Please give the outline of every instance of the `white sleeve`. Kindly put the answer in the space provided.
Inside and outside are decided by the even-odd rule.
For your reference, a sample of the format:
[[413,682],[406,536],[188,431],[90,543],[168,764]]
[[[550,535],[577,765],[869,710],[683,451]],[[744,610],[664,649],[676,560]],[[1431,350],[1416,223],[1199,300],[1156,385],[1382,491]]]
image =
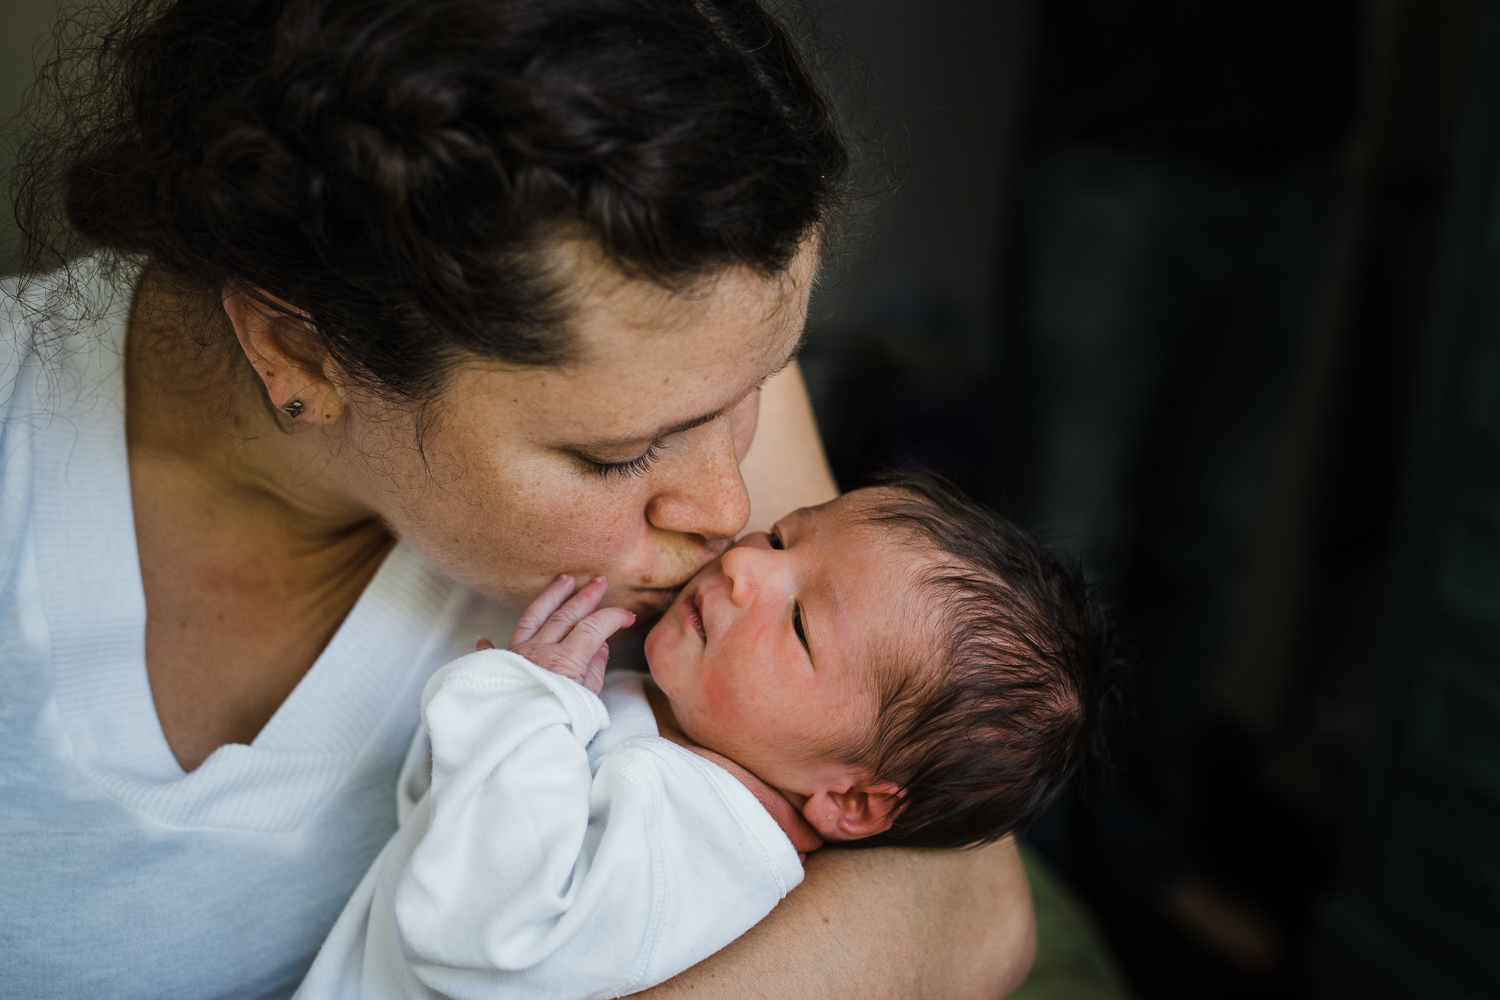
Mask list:
[[315,968],[362,970],[363,987],[328,994],[479,998],[587,998],[620,996],[659,983],[723,947],[761,919],[803,876],[795,850],[768,814],[736,779],[701,758],[655,736],[631,737],[604,755],[591,773],[585,746],[608,721],[602,702],[584,688],[506,651],[489,650],[463,657],[434,674],[423,694],[423,714],[432,742],[432,787],[409,821],[423,831],[403,827],[367,878],[372,888],[355,896],[371,913],[340,918],[347,944],[359,936],[360,958],[319,955]]

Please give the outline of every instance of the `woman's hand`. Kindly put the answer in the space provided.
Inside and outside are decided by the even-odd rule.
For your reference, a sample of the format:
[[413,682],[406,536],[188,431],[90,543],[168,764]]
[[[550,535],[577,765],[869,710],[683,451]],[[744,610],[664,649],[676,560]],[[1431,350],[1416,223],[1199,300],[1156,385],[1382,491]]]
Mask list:
[[[601,690],[608,657],[607,639],[616,631],[634,624],[636,615],[623,608],[597,608],[607,588],[606,578],[598,575],[574,593],[574,578],[567,573],[558,577],[527,607],[509,641],[508,648],[543,668],[571,679],[597,695]],[[493,648],[488,639],[480,639],[477,649]]]

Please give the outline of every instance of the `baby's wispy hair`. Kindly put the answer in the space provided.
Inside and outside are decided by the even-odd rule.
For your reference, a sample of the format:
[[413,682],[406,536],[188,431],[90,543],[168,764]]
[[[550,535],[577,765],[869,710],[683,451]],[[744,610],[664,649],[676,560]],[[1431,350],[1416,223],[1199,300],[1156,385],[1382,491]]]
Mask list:
[[1027,826],[1092,761],[1104,761],[1106,725],[1120,696],[1124,670],[1119,641],[1108,614],[1077,565],[1061,561],[1027,533],[937,476],[916,471],[881,475],[873,484],[858,516],[867,524],[883,526],[933,556],[917,580],[918,595],[938,602],[929,620],[940,648],[923,663],[886,671],[877,725],[869,738],[851,752],[851,762],[906,791],[892,828],[860,844],[896,843],[924,847],[961,847],[986,843]]

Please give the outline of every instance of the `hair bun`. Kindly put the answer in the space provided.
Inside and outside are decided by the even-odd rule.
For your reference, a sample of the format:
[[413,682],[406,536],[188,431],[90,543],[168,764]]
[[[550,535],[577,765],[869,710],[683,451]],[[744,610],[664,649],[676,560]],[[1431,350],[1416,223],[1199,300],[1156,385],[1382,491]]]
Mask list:
[[848,166],[834,118],[785,31],[751,0],[211,0],[129,0],[127,13],[87,47],[95,75],[74,89],[68,137],[34,165],[31,202],[41,205],[42,172],[61,166],[63,201],[75,232],[114,251],[144,256],[176,277],[210,290],[241,281],[311,316],[330,351],[357,379],[417,399],[434,391],[454,357],[472,352],[522,364],[560,361],[569,351],[560,291],[540,252],[563,232],[588,232],[629,272],[668,283],[737,264],[771,274],[788,266],[809,230],[826,224]]

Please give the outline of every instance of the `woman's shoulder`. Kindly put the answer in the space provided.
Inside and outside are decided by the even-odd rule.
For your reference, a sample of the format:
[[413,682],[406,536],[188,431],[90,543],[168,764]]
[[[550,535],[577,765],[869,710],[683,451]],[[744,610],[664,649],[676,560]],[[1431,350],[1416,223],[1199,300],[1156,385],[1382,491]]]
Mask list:
[[41,278],[19,275],[10,275],[0,279],[0,386],[8,387],[14,380],[25,357],[33,351],[47,294]]

